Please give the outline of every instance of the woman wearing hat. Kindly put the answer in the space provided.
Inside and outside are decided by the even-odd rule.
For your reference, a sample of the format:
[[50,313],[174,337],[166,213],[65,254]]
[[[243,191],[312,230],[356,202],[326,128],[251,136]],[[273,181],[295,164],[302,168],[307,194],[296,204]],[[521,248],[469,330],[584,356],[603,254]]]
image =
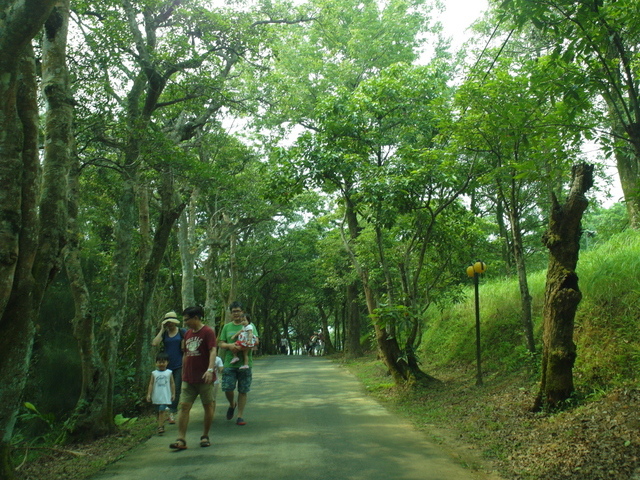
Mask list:
[[170,311],[163,316],[159,332],[152,341],[153,346],[162,345],[162,348],[169,358],[169,363],[167,368],[172,371],[175,385],[175,399],[170,406],[169,423],[174,424],[180,395],[182,380],[182,371],[183,341],[186,328],[179,328],[180,322],[175,311]]

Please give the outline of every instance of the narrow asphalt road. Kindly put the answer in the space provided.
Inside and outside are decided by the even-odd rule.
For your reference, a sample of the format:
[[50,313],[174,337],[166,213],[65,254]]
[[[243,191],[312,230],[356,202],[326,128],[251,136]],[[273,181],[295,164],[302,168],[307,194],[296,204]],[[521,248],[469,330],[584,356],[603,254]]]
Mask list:
[[256,359],[254,366],[254,380],[244,418],[248,425],[239,426],[225,418],[227,404],[221,391],[211,435],[212,446],[208,448],[199,447],[202,424],[202,409],[197,403],[193,410],[187,436],[188,450],[174,452],[167,447],[175,438],[176,427],[170,424],[164,437],[155,436],[92,479],[99,480],[409,480],[497,480],[496,476],[466,470],[436,445],[429,442],[406,421],[390,413],[364,393],[361,384],[341,367],[324,358],[293,356],[274,356]]

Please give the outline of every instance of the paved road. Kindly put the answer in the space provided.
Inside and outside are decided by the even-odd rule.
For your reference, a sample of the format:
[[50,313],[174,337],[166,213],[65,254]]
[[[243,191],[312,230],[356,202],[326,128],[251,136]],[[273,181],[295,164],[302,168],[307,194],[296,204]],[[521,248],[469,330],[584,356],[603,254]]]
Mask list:
[[376,402],[366,396],[359,382],[341,367],[324,358],[292,356],[277,356],[256,359],[254,366],[254,383],[245,414],[246,426],[238,426],[225,418],[227,405],[220,393],[211,437],[212,447],[200,448],[202,409],[194,407],[187,436],[188,450],[171,452],[167,445],[175,439],[175,426],[169,425],[164,437],[154,437],[96,476],[94,480],[376,480],[493,480],[497,478],[466,470],[402,419],[388,412]]

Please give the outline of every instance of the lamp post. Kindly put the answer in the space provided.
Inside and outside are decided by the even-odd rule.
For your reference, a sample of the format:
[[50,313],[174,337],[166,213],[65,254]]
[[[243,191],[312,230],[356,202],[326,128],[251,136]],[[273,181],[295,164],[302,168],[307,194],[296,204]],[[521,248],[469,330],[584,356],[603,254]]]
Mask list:
[[478,261],[466,268],[467,275],[474,280],[475,300],[475,310],[476,332],[476,350],[477,372],[476,385],[480,386],[484,383],[482,382],[481,359],[480,332],[479,294],[479,276],[486,271],[486,264],[480,261]]

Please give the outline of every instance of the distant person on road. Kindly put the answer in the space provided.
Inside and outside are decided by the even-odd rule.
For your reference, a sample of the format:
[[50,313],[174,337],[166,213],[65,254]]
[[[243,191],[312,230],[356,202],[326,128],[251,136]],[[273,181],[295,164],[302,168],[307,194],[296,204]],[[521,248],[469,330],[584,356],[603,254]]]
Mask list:
[[158,333],[152,341],[152,346],[156,347],[160,345],[162,350],[168,355],[169,361],[167,368],[172,371],[175,385],[175,398],[170,406],[169,413],[169,424],[174,424],[181,391],[182,375],[183,341],[186,329],[180,327],[180,322],[175,311],[171,311],[166,313],[160,323],[160,329]]
[[183,364],[182,390],[180,400],[180,411],[178,419],[178,439],[169,447],[176,450],[185,450],[187,446],[185,438],[189,421],[190,411],[197,397],[200,396],[204,411],[203,433],[200,439],[200,447],[210,447],[209,431],[213,421],[214,411],[213,384],[216,378],[215,363],[217,348],[216,335],[213,329],[203,323],[204,312],[201,306],[187,307],[183,312],[183,320],[188,329],[184,339],[185,350]]
[[[249,353],[258,343],[258,337],[254,334],[255,326],[250,322],[248,314],[244,314],[241,321],[242,329],[233,335],[232,339],[239,348],[243,355],[243,364],[238,369],[249,369]],[[234,364],[240,361],[240,359],[237,352],[234,352],[230,363]]]
[[308,346],[308,354],[311,356],[315,356],[315,351],[319,338],[318,334],[317,332],[313,332],[312,336],[310,338],[310,342]]
[[282,337],[280,341],[280,348],[281,354],[286,355],[288,354],[288,342],[286,338],[284,337]]
[[[222,356],[224,363],[224,368],[222,380],[222,388],[229,403],[226,417],[228,421],[234,417],[234,413],[237,407],[237,417],[236,424],[241,426],[246,425],[243,415],[247,400],[247,395],[250,390],[252,381],[252,373],[253,353],[252,349],[248,350],[248,364],[249,368],[240,368],[239,362],[231,363],[232,359],[240,353],[240,347],[235,342],[233,338],[243,327],[242,323],[244,311],[241,303],[234,301],[229,307],[232,320],[224,326],[220,334],[219,349],[226,349]],[[256,337],[260,337],[255,327],[253,332]],[[235,397],[236,387],[238,391],[237,401]]]
[[169,361],[168,354],[161,352],[156,355],[156,369],[151,374],[147,395],[147,401],[152,403],[157,406],[157,435],[163,435],[165,431],[164,425],[170,405],[175,398],[175,384],[171,369],[167,368]]

